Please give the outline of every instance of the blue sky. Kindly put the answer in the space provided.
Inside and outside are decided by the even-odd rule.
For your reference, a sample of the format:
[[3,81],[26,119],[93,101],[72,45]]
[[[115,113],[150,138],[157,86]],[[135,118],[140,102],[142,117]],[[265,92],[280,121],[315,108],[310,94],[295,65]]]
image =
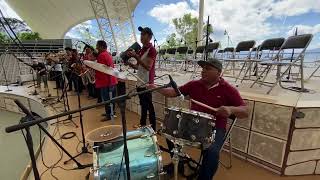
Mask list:
[[[298,27],[298,34],[309,33],[315,34],[313,40],[308,49],[320,48],[320,0],[231,0],[205,0],[205,5],[204,20],[209,14],[214,30],[214,32],[211,38],[215,41],[220,41],[224,47],[227,45],[227,38],[223,32],[227,30],[231,38],[234,47],[238,41],[253,39],[258,43],[267,38],[280,37],[287,37],[293,33],[295,27]],[[172,22],[173,18],[181,17],[186,13],[190,13],[197,18],[198,14],[199,0],[141,0],[134,12],[134,23],[136,27],[140,26],[148,26],[152,28],[157,39],[160,44],[164,42],[168,34],[175,32]],[[80,28],[86,27],[90,28],[90,32],[98,34],[96,22],[92,20],[70,30],[68,36],[79,38],[78,32]],[[5,12],[10,15],[14,15],[14,11],[7,8],[4,1],[0,0],[0,4],[2,11],[5,7]]]

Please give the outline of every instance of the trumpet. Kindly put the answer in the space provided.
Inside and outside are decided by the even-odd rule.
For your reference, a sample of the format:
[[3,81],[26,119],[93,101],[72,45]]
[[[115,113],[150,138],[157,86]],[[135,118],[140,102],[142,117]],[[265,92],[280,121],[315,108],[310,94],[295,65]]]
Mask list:
[[84,85],[88,85],[88,83],[93,83],[91,84],[95,83],[95,74],[93,70],[89,68],[88,68],[83,64],[79,63],[75,63],[70,66],[74,68],[74,72],[79,76],[80,76],[82,81]]
[[95,82],[95,72],[91,69],[87,69],[85,72],[80,75],[81,78],[84,85],[88,85],[88,83],[94,84]]

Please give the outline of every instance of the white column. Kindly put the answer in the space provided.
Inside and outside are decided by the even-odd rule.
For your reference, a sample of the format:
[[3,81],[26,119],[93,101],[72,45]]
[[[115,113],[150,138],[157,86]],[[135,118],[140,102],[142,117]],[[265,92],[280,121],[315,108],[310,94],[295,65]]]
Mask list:
[[201,42],[203,35],[203,22],[204,6],[204,0],[200,0],[199,9],[198,27],[198,33],[197,37],[198,45],[202,45],[202,40]]

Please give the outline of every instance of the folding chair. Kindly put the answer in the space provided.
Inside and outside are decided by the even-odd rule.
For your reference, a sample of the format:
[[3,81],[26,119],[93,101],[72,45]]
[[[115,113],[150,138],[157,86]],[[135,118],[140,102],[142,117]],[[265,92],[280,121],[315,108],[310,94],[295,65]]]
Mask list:
[[211,54],[211,57],[214,57],[217,52],[218,49],[220,45],[220,42],[216,42],[212,43],[209,43],[206,50],[205,51],[206,54],[208,54],[208,58]]
[[195,51],[195,55],[194,53],[195,56],[192,62],[193,66],[194,66],[193,71],[191,77],[191,79],[194,79],[196,76],[197,71],[198,67],[197,61],[198,62],[199,60],[203,60],[204,58],[205,46],[198,46]]
[[221,49],[217,51],[218,52],[214,54],[214,58],[221,59],[223,59],[224,54],[224,50]]
[[158,58],[157,63],[158,61],[158,65],[159,71],[161,68],[161,66],[164,62],[165,64],[166,58],[165,59],[166,49],[160,49],[158,53]]
[[172,64],[176,63],[174,62],[175,60],[176,48],[170,48],[166,50],[166,54],[169,55],[169,56],[166,62],[172,66]]
[[259,70],[257,69],[259,68],[258,65],[259,62],[270,61],[274,59],[276,54],[280,49],[285,40],[285,38],[274,38],[270,39],[267,39],[262,42],[262,44],[257,47],[252,49],[252,51],[255,51],[255,53],[254,57],[249,60],[248,63],[248,67],[241,81],[245,80],[246,77],[249,72],[249,79],[250,81],[252,65],[255,64],[255,66],[253,69],[253,70],[256,76],[257,75]]
[[233,115],[228,118],[228,122],[227,124],[228,126],[227,131],[224,138],[223,145],[220,151],[220,153],[223,149],[223,146],[225,146],[227,142],[228,143],[229,151],[228,149],[229,153],[228,151],[229,155],[229,158],[228,165],[227,165],[223,163],[219,160],[220,164],[227,169],[230,169],[232,166],[232,143],[231,139],[232,141],[231,134],[232,130],[237,120],[237,117]]
[[234,52],[234,58],[228,58],[223,60],[227,62],[226,68],[231,62],[232,66],[231,70],[233,71],[233,78],[235,74],[235,69],[236,63],[240,63],[242,62],[243,64],[238,75],[237,77],[236,75],[236,82],[244,68],[247,64],[247,62],[251,57],[251,50],[254,46],[255,45],[255,41],[253,40],[248,40],[250,41],[245,41],[239,42]]
[[[254,84],[259,83],[264,86],[268,86],[271,88],[267,92],[268,95],[278,83],[282,88],[294,91],[305,92],[304,85],[304,79],[303,66],[304,56],[306,49],[311,41],[313,36],[312,34],[304,34],[302,35],[292,36],[288,37],[286,41],[282,45],[280,49],[273,60],[273,61],[259,63],[260,65],[264,65],[265,67],[259,76],[254,82],[251,86],[252,88]],[[284,87],[282,84],[282,78],[291,71],[294,66],[298,67],[299,71],[298,76],[300,76],[300,87]],[[265,80],[268,75],[273,67],[277,67],[276,77],[276,81],[270,85],[265,82]],[[281,72],[281,68],[286,66],[287,67],[284,72]],[[293,53],[284,53],[285,50],[291,50]],[[264,75],[263,81],[259,82],[260,78]],[[301,50],[297,53],[294,53],[295,50]],[[289,57],[285,56],[286,54],[290,54]],[[295,58],[294,55],[298,55]]]
[[[316,60],[315,63],[318,63],[319,63],[317,67],[316,68],[307,79],[307,81],[311,79],[313,77],[320,77],[320,76],[316,76],[315,74],[320,68],[320,60]],[[317,64],[315,64],[315,65],[316,65]]]
[[[183,65],[185,65],[185,69],[184,69],[186,72],[186,65],[187,57],[188,47],[186,46],[182,46],[184,47],[178,47],[176,51],[177,52],[176,57],[176,61],[177,65],[179,62],[181,65],[179,69],[181,70],[183,67]],[[178,70],[177,68],[176,70]]]

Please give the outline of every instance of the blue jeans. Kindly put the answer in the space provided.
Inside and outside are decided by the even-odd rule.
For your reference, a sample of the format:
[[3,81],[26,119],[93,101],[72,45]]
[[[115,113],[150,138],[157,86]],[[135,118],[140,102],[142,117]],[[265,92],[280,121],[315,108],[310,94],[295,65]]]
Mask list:
[[208,149],[204,150],[203,153],[203,158],[201,167],[199,171],[199,175],[198,180],[212,180],[212,179],[216,172],[218,168],[219,164],[219,159],[220,151],[223,145],[223,141],[225,136],[226,131],[225,129],[217,128],[216,130],[215,139],[214,143],[211,144]]
[[[99,88],[100,93],[102,102],[107,101],[116,96],[116,93],[115,86],[108,86],[110,87]],[[111,112],[113,116],[115,108],[115,104],[113,103],[112,103],[113,109],[112,113],[111,110],[110,104],[106,104],[105,106],[106,116],[107,119],[111,119]],[[110,96],[110,91],[112,96],[111,98]]]

